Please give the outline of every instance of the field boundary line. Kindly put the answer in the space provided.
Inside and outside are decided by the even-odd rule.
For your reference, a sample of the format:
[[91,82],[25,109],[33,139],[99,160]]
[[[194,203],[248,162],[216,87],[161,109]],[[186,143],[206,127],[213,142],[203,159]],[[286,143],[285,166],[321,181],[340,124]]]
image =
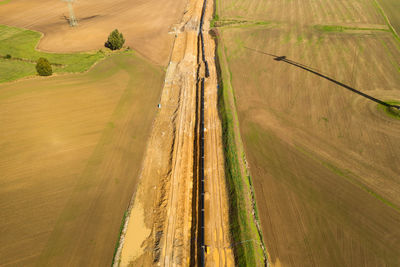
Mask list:
[[[214,30],[217,41],[216,49],[217,51],[216,63],[218,72],[218,85],[219,89],[218,104],[223,130],[224,155],[225,159],[226,177],[229,191],[230,205],[234,205],[233,209],[238,209],[237,218],[230,222],[230,225],[241,232],[235,234],[231,231],[232,242],[238,246],[234,248],[236,264],[241,265],[240,263],[258,266],[269,266],[269,257],[264,243],[263,236],[259,220],[254,190],[248,166],[240,133],[238,116],[236,110],[234,91],[231,82],[232,76],[227,62],[222,39],[219,35],[218,31]],[[258,242],[243,242],[243,240],[254,239],[254,236]],[[247,257],[249,253],[253,256],[253,263]],[[260,249],[254,248],[253,243],[258,244]],[[251,213],[251,219],[246,215],[249,210]],[[241,260],[245,262],[237,262],[239,256],[242,256]],[[245,218],[240,212],[246,212]],[[240,250],[244,255],[237,255]],[[219,45],[218,41],[222,42]]]
[[374,0],[378,9],[384,18],[389,27],[390,30],[393,34],[396,40],[400,42],[400,37],[395,29],[392,25],[389,19],[384,10],[380,4],[377,0]]

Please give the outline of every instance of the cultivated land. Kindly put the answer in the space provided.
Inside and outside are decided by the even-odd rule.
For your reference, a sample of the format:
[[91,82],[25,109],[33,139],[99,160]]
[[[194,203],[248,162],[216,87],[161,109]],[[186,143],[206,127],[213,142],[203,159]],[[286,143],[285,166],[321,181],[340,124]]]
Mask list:
[[233,86],[241,133],[254,186],[264,239],[271,265],[296,266],[396,266],[400,264],[400,167],[395,163],[400,161],[400,120],[387,115],[376,103],[354,92],[354,89],[385,101],[400,101],[400,45],[386,25],[386,21],[373,1],[244,1],[222,0],[217,2],[219,41],[224,87]]
[[167,65],[174,37],[167,32],[173,29],[172,25],[179,22],[186,2],[185,0],[169,0],[165,1],[151,0],[117,0],[113,1],[105,0],[97,0],[77,1],[74,5],[75,14],[78,20],[79,26],[71,30],[67,21],[69,14],[67,4],[61,1],[47,0],[40,1],[20,0],[16,1],[0,1],[0,24],[4,24],[38,31],[45,34],[37,47],[41,50],[56,52],[71,52],[97,50],[102,47],[109,33],[116,28],[124,34],[127,40],[126,45],[139,52],[158,64]]
[[[47,58],[52,65],[53,73],[83,72],[91,67],[97,61],[105,57],[104,53],[99,51],[91,53],[79,53],[61,54],[41,52],[35,49],[42,35],[41,33],[33,31],[4,25],[0,25],[0,83],[3,82],[12,81],[22,77],[31,76],[36,74],[36,61],[41,57]],[[11,55],[10,59],[4,58],[8,55]]]
[[89,73],[23,81],[0,85],[0,165],[0,266],[110,266],[119,236],[119,230],[124,212],[136,187],[146,143],[156,111],[165,72],[142,58],[129,53],[114,56],[99,63]]
[[395,31],[396,31],[397,35],[400,35],[400,17],[399,13],[400,7],[400,2],[395,0],[375,0],[375,4],[376,2],[378,6],[382,8],[384,13],[387,17]]
[[[103,52],[58,54],[51,52],[78,51],[101,48],[110,31],[117,27],[123,33],[129,46],[153,63],[164,65],[169,61],[160,103],[161,109],[156,118],[145,157],[143,152],[153,119],[162,81],[163,72],[146,61],[132,56],[129,51],[116,55],[100,63],[86,74],[38,79],[6,84],[0,88],[0,123],[15,132],[4,132],[1,145],[5,152],[0,159],[0,171],[5,178],[0,196],[4,198],[0,207],[4,227],[7,231],[1,241],[1,265],[72,266],[110,265],[119,230],[123,233],[113,264],[123,266],[160,264],[165,266],[194,264],[201,261],[201,251],[205,251],[206,264],[212,266],[231,266],[235,261],[229,234],[228,205],[220,124],[217,107],[217,72],[215,66],[215,43],[209,32],[214,1],[195,0],[185,1],[87,1],[75,5],[79,26],[75,28],[68,27],[65,3],[50,1],[34,2],[22,0],[2,2],[4,8],[0,12],[0,31],[0,70],[4,70],[0,82],[9,81],[34,74],[34,64],[38,57],[47,57],[56,72],[82,72],[105,56]],[[183,14],[180,24],[173,24]],[[130,208],[125,212],[130,198]]]

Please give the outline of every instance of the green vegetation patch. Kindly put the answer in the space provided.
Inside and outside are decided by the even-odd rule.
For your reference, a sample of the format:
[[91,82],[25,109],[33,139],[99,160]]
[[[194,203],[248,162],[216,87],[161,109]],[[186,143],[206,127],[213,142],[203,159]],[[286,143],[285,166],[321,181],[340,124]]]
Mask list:
[[0,5],[6,4],[12,1],[10,0],[2,0],[1,2],[0,0]]
[[225,162],[226,166],[226,178],[228,187],[229,201],[229,209],[230,231],[232,242],[232,248],[234,252],[236,265],[239,266],[260,266],[264,264],[264,254],[260,245],[263,242],[255,224],[250,208],[254,207],[256,219],[258,215],[256,207],[251,205],[251,200],[255,201],[251,195],[252,191],[251,179],[248,173],[243,174],[241,168],[240,160],[244,160],[238,155],[237,138],[241,138],[235,130],[234,125],[238,123],[235,113],[233,99],[233,89],[223,81],[230,81],[229,69],[220,65],[218,61],[223,59],[222,51],[221,47],[218,47],[217,68],[220,73],[219,76],[218,107],[222,123],[223,138]]
[[[400,38],[395,29],[394,30],[390,21],[385,12],[379,3],[376,0],[373,2],[378,11],[383,17],[385,21],[389,28],[389,30],[393,35],[396,40],[400,42]],[[385,5],[387,9],[386,11],[390,11],[390,12],[392,16],[390,17],[395,18],[396,23],[398,21],[400,20],[396,19],[400,16],[394,16],[393,10],[397,10],[394,8],[389,8],[389,6],[395,7],[394,6],[395,1],[382,1],[384,5]],[[398,14],[398,12],[395,13]]]
[[[384,111],[387,115],[395,119],[399,119],[400,121],[400,111],[398,108],[394,107],[390,107],[378,104],[377,106],[378,110]],[[400,102],[396,101],[387,101],[385,102],[391,105],[395,105],[400,106]]]
[[211,27],[221,27],[238,28],[242,28],[251,27],[271,25],[271,22],[267,21],[247,20],[226,19],[219,19],[218,15],[216,15],[212,21],[211,19]]
[[[39,51],[35,49],[42,35],[38,32],[4,25],[0,25],[0,57],[4,58],[8,55],[12,55],[8,62],[0,59],[0,69],[8,69],[8,71],[0,71],[0,82],[10,81],[27,76],[33,75],[35,72],[35,64],[38,59],[43,57],[49,60],[55,73],[69,73],[82,72],[87,70],[97,61],[105,57],[104,53],[100,52],[84,53],[48,53]],[[15,70],[14,74],[11,73]]]
[[22,77],[27,76],[34,75],[36,74],[35,65],[36,64],[28,62],[20,61],[14,61],[1,58],[0,59],[0,83],[15,80]]
[[379,28],[368,28],[352,27],[337,25],[315,25],[314,28],[320,31],[329,32],[344,32],[347,30],[356,30],[375,31],[379,31],[390,32],[390,30],[389,29]]
[[119,234],[119,238],[117,242],[115,247],[112,261],[111,266],[113,266],[115,262],[116,255],[118,251],[120,244],[121,240],[121,236],[125,226],[126,220],[129,214],[128,210],[127,212],[126,210],[125,213],[124,213],[120,227]]

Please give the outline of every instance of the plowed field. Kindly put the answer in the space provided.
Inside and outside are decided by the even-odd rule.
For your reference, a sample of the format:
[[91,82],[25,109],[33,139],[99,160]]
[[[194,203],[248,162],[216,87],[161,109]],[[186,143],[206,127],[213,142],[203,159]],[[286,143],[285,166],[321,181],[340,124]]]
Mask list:
[[400,121],[387,115],[378,108],[378,104],[367,97],[361,96],[360,92],[383,101],[400,100],[400,45],[389,30],[384,18],[372,1],[244,1],[222,0],[218,7],[221,41],[224,51],[221,62],[229,67],[231,79],[223,82],[233,85],[242,136],[256,195],[264,238],[271,264],[286,266],[396,266],[400,264],[400,166]]
[[163,71],[142,58],[128,54],[121,54],[102,61],[88,73],[76,75],[66,75],[44,79],[36,79],[0,85],[0,261],[0,266],[110,266],[117,241],[123,214],[136,187],[146,142],[157,108],[164,75]]
[[68,23],[69,11],[66,3],[58,0],[33,1],[29,0],[20,0],[16,1],[7,1],[0,7],[0,24],[21,27],[36,30],[45,34],[38,46],[39,49],[54,52],[70,52],[94,50],[103,47],[109,33],[117,28],[125,35],[126,45],[138,51],[154,62],[160,64],[167,64],[173,42],[173,35],[167,33],[172,29],[174,24],[179,22],[186,2],[182,0],[169,0],[165,1],[151,0],[118,0],[114,1],[102,0],[93,0],[77,1],[73,4],[74,10],[79,26],[72,29]]

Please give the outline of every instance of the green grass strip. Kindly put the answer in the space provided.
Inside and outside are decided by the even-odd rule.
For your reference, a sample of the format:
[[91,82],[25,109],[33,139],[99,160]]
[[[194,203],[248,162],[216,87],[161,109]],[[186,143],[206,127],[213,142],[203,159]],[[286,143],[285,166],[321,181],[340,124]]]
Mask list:
[[[400,120],[400,110],[396,108],[392,107],[389,107],[378,104],[377,106],[378,110],[380,110],[384,112],[389,116],[395,119],[396,119]],[[387,101],[385,102],[391,105],[399,105],[400,107],[400,102],[396,101]]]
[[123,230],[124,229],[126,220],[129,213],[130,212],[126,211],[125,212],[123,216],[120,228],[119,235],[118,235],[119,237],[114,250],[113,259],[111,265],[111,267],[114,265],[115,258],[119,248],[121,240],[121,237]]
[[[53,66],[53,73],[72,73],[83,72],[89,69],[97,61],[105,57],[104,53],[99,51],[88,53],[49,53],[36,50],[37,45],[42,36],[42,34],[38,32],[4,25],[0,25],[0,57],[4,59],[0,61],[0,69],[6,70],[1,72],[0,73],[0,82],[5,82],[32,75],[32,73],[36,73],[35,68],[35,62],[42,57],[47,58]],[[11,55],[11,59],[5,59],[7,55]]]
[[392,26],[389,20],[389,19],[381,6],[377,1],[378,0],[374,0],[374,5],[375,5],[379,12],[383,17],[385,21],[388,26],[390,31],[393,35],[396,40],[400,42],[400,38],[399,36]]
[[215,15],[213,19],[211,20],[210,25],[211,27],[226,28],[243,28],[261,26],[269,25],[272,23],[268,21],[247,20],[227,19],[220,19],[218,15]]
[[236,265],[239,266],[264,266],[264,253],[260,244],[263,244],[262,237],[258,232],[257,227],[253,219],[253,215],[250,211],[254,207],[255,216],[258,219],[258,213],[256,207],[251,206],[252,196],[251,180],[246,169],[246,173],[242,173],[241,165],[237,147],[239,135],[235,130],[234,125],[238,125],[238,122],[235,109],[235,104],[233,101],[233,90],[228,82],[231,78],[230,72],[227,66],[222,66],[218,63],[223,60],[223,55],[222,48],[218,45],[217,50],[218,58],[217,67],[220,73],[219,78],[218,107],[222,124],[222,130],[224,149],[226,177],[229,199],[229,210],[230,232],[232,240],[232,248],[234,252]]
[[337,25],[315,25],[314,28],[320,31],[329,32],[344,32],[347,30],[352,30],[371,31],[379,31],[390,32],[390,30],[381,28],[368,28],[352,27]]
[[10,0],[2,0],[4,1],[0,1],[0,5],[6,4],[12,1]]

